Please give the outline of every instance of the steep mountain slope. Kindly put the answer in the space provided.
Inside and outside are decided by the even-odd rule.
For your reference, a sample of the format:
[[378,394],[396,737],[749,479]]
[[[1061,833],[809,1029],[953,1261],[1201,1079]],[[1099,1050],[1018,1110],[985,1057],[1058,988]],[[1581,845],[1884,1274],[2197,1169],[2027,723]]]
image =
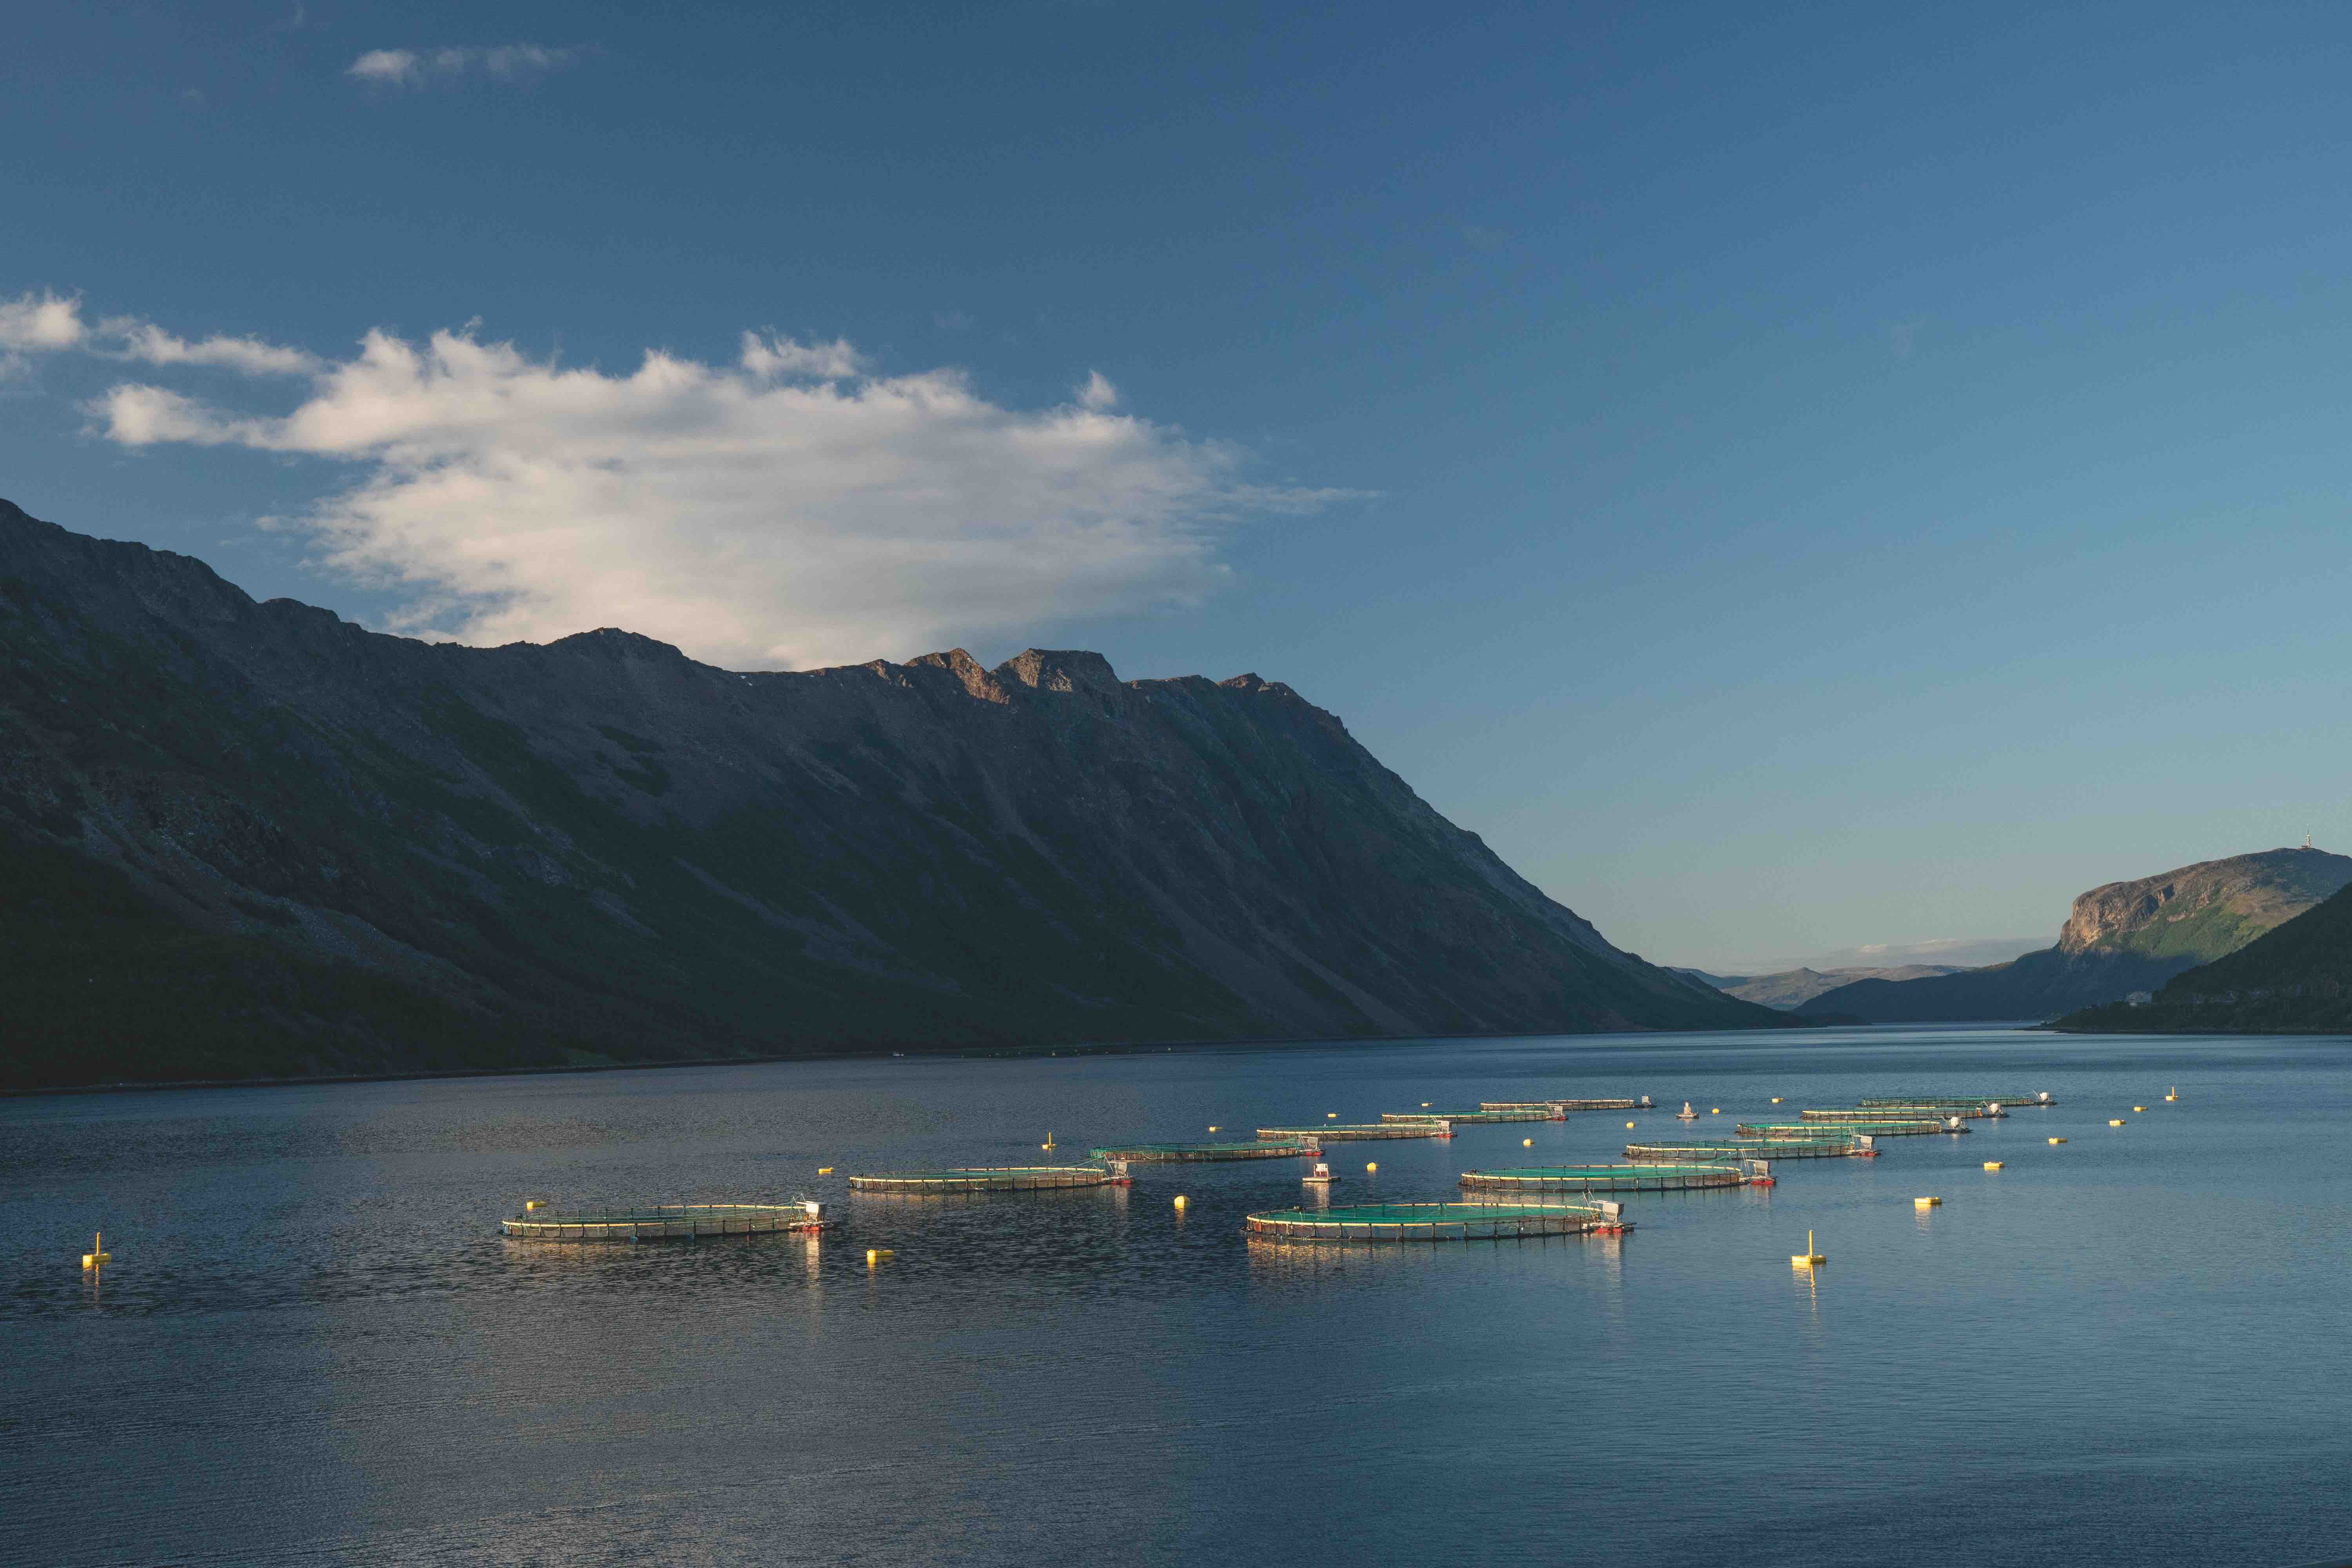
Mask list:
[[1792,1011],[1837,988],[1865,980],[1904,982],[1963,973],[1963,965],[1911,964],[1901,966],[1839,968],[1823,971],[1804,967],[1762,975],[1714,975],[1696,971],[1683,971],[1705,979],[1729,995],[1783,1011]]
[[2056,1028],[2085,1032],[2147,1032],[2352,1033],[2352,886],[2284,922],[2231,954],[2178,974],[2144,1006],[2116,1004],[2076,1012],[2055,1021]]
[[482,650],[373,635],[292,600],[257,604],[191,558],[70,534],[0,501],[0,920],[16,992],[0,1021],[0,1080],[26,1083],[1030,1042],[1751,1026],[1781,1019],[1619,951],[1429,807],[1324,711],[1257,676],[1120,682],[1099,655],[1032,650],[990,671],[961,652],[803,673],[727,673],[625,631]]
[[2352,858],[2315,849],[2283,848],[2200,863],[2147,878],[2105,885],[2078,896],[2055,946],[2000,965],[1902,984],[1869,980],[1826,992],[1808,1005],[1811,1011],[1850,1013],[1879,1023],[2052,1017],[2164,985],[2185,970],[2228,954],[2352,884]]

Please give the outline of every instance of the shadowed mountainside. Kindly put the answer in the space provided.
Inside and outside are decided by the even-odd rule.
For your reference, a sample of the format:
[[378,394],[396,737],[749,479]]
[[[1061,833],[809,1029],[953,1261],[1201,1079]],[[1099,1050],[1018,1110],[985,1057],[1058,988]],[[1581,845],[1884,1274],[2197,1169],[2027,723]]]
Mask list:
[[2049,1018],[2163,986],[2182,972],[2231,953],[2328,899],[2352,881],[2352,858],[2315,849],[2281,848],[2195,864],[2152,877],[2105,885],[2077,897],[2056,946],[2004,963],[1941,977],[1904,982],[1865,981],[1825,992],[1808,1005],[1811,1011],[1852,1013],[1877,1023]]
[[26,1085],[1068,1042],[1765,1026],[1787,1020],[1621,952],[1427,805],[1322,710],[1258,677],[1120,681],[1097,654],[1032,650],[989,670],[961,651],[802,673],[728,673],[621,630],[482,650],[379,636],[289,599],[257,604],[192,558],[69,533],[0,501],[0,927],[14,993],[0,1026],[0,1082]]

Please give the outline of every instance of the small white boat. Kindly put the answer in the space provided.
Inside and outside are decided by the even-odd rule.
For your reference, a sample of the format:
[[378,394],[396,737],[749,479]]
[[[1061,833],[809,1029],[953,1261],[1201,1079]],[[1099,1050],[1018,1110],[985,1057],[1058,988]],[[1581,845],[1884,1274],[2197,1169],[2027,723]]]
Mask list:
[[1328,1184],[1338,1182],[1339,1178],[1331,1173],[1328,1163],[1318,1162],[1313,1165],[1311,1172],[1302,1178],[1303,1183],[1312,1184]]
[[1691,1121],[1697,1120],[1698,1114],[1690,1102],[1686,1100],[1683,1108],[1676,1115],[1677,1120]]

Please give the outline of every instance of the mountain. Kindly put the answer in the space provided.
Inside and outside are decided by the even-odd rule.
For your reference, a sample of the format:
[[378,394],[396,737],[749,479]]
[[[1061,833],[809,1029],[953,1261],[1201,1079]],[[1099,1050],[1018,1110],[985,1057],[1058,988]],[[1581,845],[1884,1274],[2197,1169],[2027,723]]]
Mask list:
[[2055,946],[2000,964],[1941,977],[1907,982],[1864,981],[1824,993],[1809,1005],[1809,1011],[1849,1013],[1877,1022],[1961,1021],[2052,1017],[2162,986],[2182,972],[2229,954],[2329,898],[2352,881],[2352,858],[2306,847],[2277,849],[2200,863],[2137,880],[2107,884],[2078,896]]
[[2352,886],[2280,924],[2233,953],[2178,974],[2144,1005],[2117,1003],[2074,1013],[2054,1021],[2054,1027],[2072,1032],[2352,1033]]
[[1697,976],[1729,995],[1782,1011],[1791,1011],[1831,991],[1864,980],[1903,982],[1963,973],[1961,965],[1909,964],[1892,967],[1816,970],[1807,966],[1764,975],[1715,975],[1694,970],[1681,971]]
[[1421,800],[1327,712],[1258,676],[1121,681],[1097,654],[1033,649],[991,670],[961,651],[808,672],[730,673],[623,630],[482,649],[378,636],[290,599],[257,604],[193,558],[72,534],[0,501],[0,946],[12,979],[0,1022],[0,1083],[34,1084],[519,1066],[1048,1043],[1760,1026],[1787,1021],[1620,951]]

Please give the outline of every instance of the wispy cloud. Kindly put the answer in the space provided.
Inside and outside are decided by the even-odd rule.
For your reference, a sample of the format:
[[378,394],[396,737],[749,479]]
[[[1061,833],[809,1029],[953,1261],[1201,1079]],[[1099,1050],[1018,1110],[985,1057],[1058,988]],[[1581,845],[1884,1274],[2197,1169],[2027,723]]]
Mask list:
[[346,70],[345,75],[373,85],[392,88],[415,88],[474,76],[511,81],[578,64],[585,51],[575,47],[554,47],[527,43],[491,47],[447,47],[433,48],[378,48],[362,53]]
[[257,375],[309,375],[325,368],[325,361],[301,349],[271,344],[251,336],[215,335],[199,340],[184,339],[136,317],[112,317],[92,323],[84,318],[79,297],[46,290],[0,300],[0,373],[21,373],[35,356],[77,349],[106,358],[160,365],[216,366]]
[[[1217,549],[1237,521],[1313,510],[1349,493],[1252,483],[1247,452],[1116,411],[1117,389],[1094,372],[1058,406],[1017,410],[982,397],[953,369],[878,375],[851,344],[746,332],[732,364],[649,352],[632,373],[566,367],[464,330],[414,342],[374,331],[351,359],[310,365],[310,392],[290,413],[255,414],[159,384],[121,384],[88,405],[97,431],[124,447],[222,446],[318,457],[353,466],[353,483],[289,525],[312,531],[329,567],[412,593],[396,628],[474,642],[544,639],[609,624],[641,630],[722,665],[802,666],[919,652],[960,640],[1024,632],[1051,618],[1194,603],[1227,579]],[[192,344],[146,328],[115,334],[110,350],[161,365],[215,363],[247,370],[289,370],[300,352],[220,337]]]

